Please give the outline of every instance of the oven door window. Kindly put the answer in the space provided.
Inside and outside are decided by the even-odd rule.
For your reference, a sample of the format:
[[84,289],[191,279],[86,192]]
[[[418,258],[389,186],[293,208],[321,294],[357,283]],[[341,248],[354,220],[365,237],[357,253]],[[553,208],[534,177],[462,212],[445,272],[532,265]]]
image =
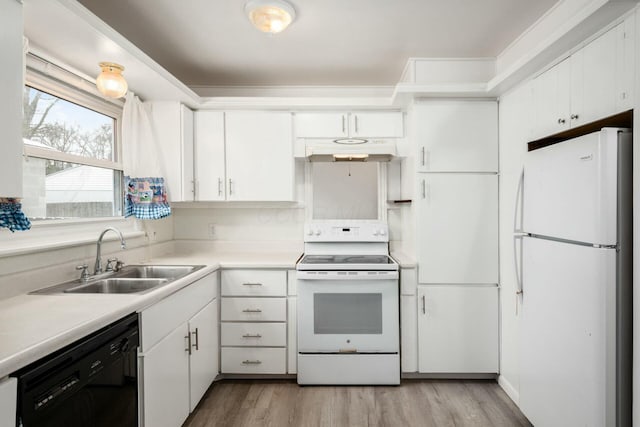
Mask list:
[[383,328],[382,304],[383,296],[379,293],[315,293],[314,298],[314,334],[350,335],[359,334],[382,334]]

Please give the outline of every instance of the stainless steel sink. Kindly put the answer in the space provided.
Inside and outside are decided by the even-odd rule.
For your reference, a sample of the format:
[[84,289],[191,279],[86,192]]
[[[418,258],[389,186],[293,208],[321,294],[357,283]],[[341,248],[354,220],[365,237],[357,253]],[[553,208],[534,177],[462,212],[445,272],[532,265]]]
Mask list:
[[146,291],[165,284],[169,283],[169,279],[159,278],[147,278],[143,279],[137,278],[105,278],[84,284],[64,290],[65,293],[99,293],[112,294],[135,293]]
[[184,276],[202,267],[203,266],[183,265],[174,265],[170,266],[160,265],[132,265],[123,267],[120,271],[114,274],[113,277],[132,278],[136,278],[145,279],[150,278],[154,279],[158,278],[169,279],[176,279]]
[[57,294],[74,293],[117,294],[129,294],[144,293],[156,288],[170,283],[204,267],[204,265],[132,265],[123,267],[119,272],[105,273],[91,277],[87,280],[78,279],[35,291],[31,294]]

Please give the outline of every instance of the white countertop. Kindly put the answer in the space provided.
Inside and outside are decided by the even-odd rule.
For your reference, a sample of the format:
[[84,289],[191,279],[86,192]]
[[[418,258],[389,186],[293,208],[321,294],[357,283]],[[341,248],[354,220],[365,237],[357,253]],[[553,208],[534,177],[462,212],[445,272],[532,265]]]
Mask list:
[[417,265],[415,258],[410,256],[403,252],[399,251],[391,251],[390,255],[398,263],[401,268],[415,268]]
[[199,253],[167,255],[155,258],[145,264],[181,264],[206,265],[206,267],[172,283],[144,294],[69,294],[37,295],[27,294],[0,300],[0,379],[25,366],[131,313],[139,311],[151,305],[202,277],[220,268],[266,268],[293,269],[301,253],[294,252],[272,253],[231,253],[199,252]]

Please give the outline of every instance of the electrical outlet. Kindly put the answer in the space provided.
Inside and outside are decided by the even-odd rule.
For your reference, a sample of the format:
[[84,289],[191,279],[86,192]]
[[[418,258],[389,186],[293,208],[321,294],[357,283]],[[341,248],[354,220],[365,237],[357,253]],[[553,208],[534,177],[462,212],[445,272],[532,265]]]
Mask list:
[[216,228],[214,223],[209,223],[208,226],[208,233],[209,237],[215,237],[215,230]]

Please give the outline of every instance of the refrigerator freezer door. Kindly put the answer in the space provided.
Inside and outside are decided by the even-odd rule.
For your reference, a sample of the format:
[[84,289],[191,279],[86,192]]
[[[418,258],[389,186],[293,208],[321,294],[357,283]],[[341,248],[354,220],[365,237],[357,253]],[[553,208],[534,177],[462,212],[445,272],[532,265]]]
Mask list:
[[605,245],[615,245],[617,241],[616,224],[618,136],[618,129],[606,128],[601,131],[532,151],[527,153],[525,160],[524,191],[524,230],[529,233],[574,241]]
[[534,238],[524,238],[522,328],[521,351],[520,408],[535,426],[615,426],[615,317],[616,249],[596,248]]

